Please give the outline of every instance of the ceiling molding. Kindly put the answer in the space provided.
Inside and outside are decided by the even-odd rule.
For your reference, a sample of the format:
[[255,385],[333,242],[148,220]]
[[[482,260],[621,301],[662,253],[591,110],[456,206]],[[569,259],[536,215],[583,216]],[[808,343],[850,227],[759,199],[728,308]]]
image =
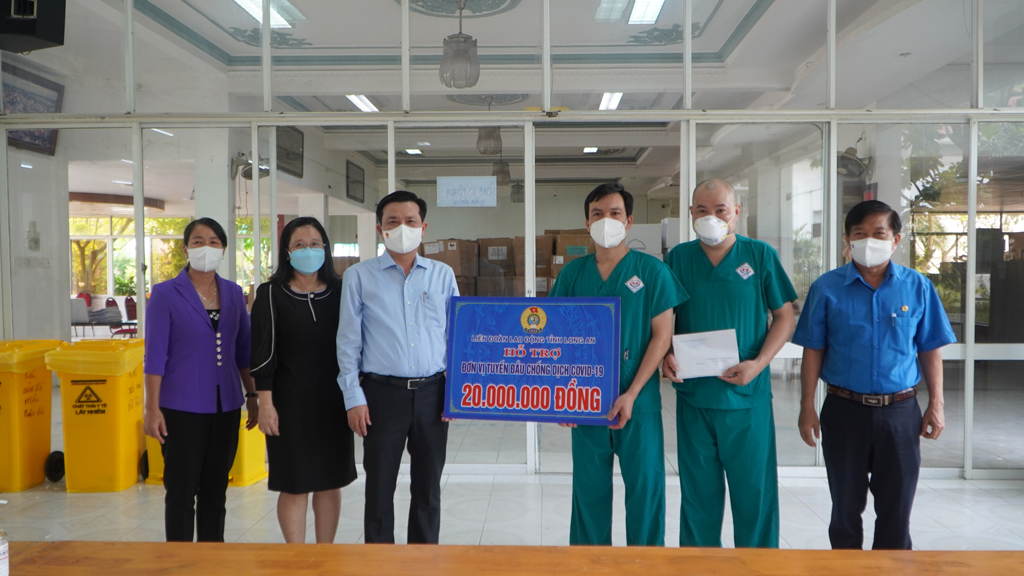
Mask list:
[[[521,0],[467,0],[464,14],[462,18],[471,19],[495,16],[509,11],[515,8],[520,4]],[[411,12],[439,18],[456,18],[460,17],[454,0],[409,0],[409,8]],[[400,5],[402,0],[395,0]]]
[[[260,67],[262,56],[232,54],[156,5],[150,0],[134,0],[134,9],[226,67]],[[682,52],[642,53],[625,52],[559,53],[558,49],[581,48],[555,45],[550,59],[553,65],[664,64],[682,64]],[[401,66],[401,58],[399,54],[355,55],[348,54],[294,55],[279,55],[272,56],[272,64],[276,66]],[[724,63],[774,2],[774,0],[756,0],[737,25],[719,50],[712,52],[694,52],[693,62],[699,64]],[[506,12],[519,5],[520,0],[469,0],[467,18],[481,18]],[[516,54],[480,54],[480,64],[501,65],[540,65],[540,53]],[[180,0],[234,42],[252,47],[253,31],[223,26],[187,0]],[[278,50],[338,49],[342,48],[316,46],[304,39],[275,31],[272,40]],[[452,17],[443,12],[454,8],[454,3],[441,0],[410,0],[412,9],[421,14],[447,18]],[[440,45],[435,55],[411,55],[412,66],[438,66],[441,60]],[[475,5],[481,13],[474,14],[469,5]],[[721,4],[721,0],[712,13],[712,18]]]

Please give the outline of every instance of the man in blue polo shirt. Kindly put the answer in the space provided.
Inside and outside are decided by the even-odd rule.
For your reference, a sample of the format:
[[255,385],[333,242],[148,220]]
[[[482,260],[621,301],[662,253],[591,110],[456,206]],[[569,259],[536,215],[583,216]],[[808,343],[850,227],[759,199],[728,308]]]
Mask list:
[[[874,498],[876,515],[873,549],[912,549],[909,524],[920,468],[920,436],[936,440],[944,429],[942,347],[956,340],[933,285],[921,274],[889,260],[901,238],[900,215],[884,202],[871,200],[852,207],[845,221],[845,237],[854,261],[819,277],[810,290],[792,342],[804,347],[801,375],[802,395],[798,426],[803,440],[812,447],[820,437],[833,505],[829,534],[833,549],[860,549],[863,545],[862,517],[869,489]],[[826,382],[828,393],[819,418],[814,409],[814,397],[819,377]],[[923,376],[927,385],[929,401],[923,416],[916,398],[916,386]]]

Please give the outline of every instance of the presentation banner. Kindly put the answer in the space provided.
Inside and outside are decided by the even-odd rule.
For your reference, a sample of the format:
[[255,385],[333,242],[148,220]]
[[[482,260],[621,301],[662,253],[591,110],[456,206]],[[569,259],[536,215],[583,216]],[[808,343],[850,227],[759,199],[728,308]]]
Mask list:
[[452,299],[449,318],[448,364],[444,416],[448,418],[609,425],[618,421],[606,419],[619,393],[620,298],[504,298],[458,297]]

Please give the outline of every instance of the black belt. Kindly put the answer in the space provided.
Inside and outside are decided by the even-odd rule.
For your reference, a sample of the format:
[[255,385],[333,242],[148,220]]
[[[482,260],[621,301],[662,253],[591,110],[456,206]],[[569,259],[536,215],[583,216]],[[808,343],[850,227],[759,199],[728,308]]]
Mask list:
[[395,377],[370,373],[362,373],[363,377],[374,381],[412,390],[422,388],[444,380],[444,372],[440,372],[430,376],[419,378],[409,378]]
[[917,393],[916,387],[912,387],[893,394],[871,395],[860,394],[828,383],[827,388],[828,393],[841,397],[866,406],[879,407],[887,406],[906,399],[916,397]]

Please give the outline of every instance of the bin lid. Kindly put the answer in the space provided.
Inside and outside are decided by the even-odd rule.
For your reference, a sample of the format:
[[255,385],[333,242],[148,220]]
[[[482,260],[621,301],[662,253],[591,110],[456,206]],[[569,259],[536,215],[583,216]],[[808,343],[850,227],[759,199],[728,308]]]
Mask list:
[[65,344],[45,355],[47,368],[57,372],[92,375],[107,375],[116,376],[126,374],[137,367],[144,359],[144,346],[134,342],[117,342],[109,344],[101,344],[93,342]]
[[113,348],[118,349],[122,349],[126,347],[140,347],[144,346],[144,339],[83,339],[73,344],[80,349],[96,348],[103,349],[108,349]]
[[43,363],[43,359],[46,353],[55,349],[63,343],[58,340],[10,340],[8,341],[0,341],[0,372],[23,372],[34,369]]

